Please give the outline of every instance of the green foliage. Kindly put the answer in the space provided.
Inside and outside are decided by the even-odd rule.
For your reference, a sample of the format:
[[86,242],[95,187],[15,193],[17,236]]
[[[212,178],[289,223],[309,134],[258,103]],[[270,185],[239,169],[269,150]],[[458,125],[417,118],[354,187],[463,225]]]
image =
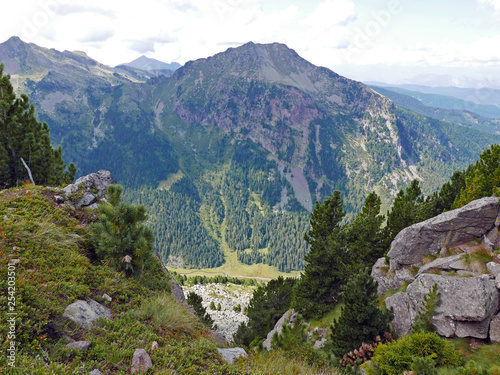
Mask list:
[[432,319],[436,312],[436,308],[440,305],[441,301],[440,294],[438,290],[438,286],[436,282],[429,291],[429,293],[424,296],[423,302],[415,321],[412,327],[412,332],[434,332],[435,328],[432,322]]
[[381,200],[374,191],[366,197],[364,206],[353,222],[347,226],[347,241],[349,250],[350,262],[352,269],[352,274],[366,266],[372,267],[376,260],[384,255],[385,250],[384,245],[383,231],[380,229],[384,220],[384,216],[380,214]]
[[468,173],[465,179],[465,188],[462,189],[460,196],[454,203],[454,208],[462,207],[473,200],[493,195],[500,196],[500,144],[493,144],[490,148],[486,149],[480,156],[480,158]]
[[[182,263],[194,267],[215,267],[223,264],[223,255],[216,242],[210,235],[204,226],[199,214],[200,203],[191,197],[195,193],[173,193],[169,191],[145,189],[141,191],[135,190],[128,192],[124,195],[124,200],[137,205],[144,205],[148,207],[149,219],[148,223],[155,233],[155,245],[162,261],[166,263],[169,256]],[[179,182],[172,186],[176,186]]]
[[289,324],[284,324],[280,336],[276,332],[272,340],[272,346],[273,350],[280,349],[290,358],[298,359],[303,362],[309,365],[313,365],[322,368],[329,366],[331,362],[326,353],[321,350],[316,350],[312,341],[307,340],[307,334],[305,330],[306,326],[304,325],[302,316],[299,314],[291,325]]
[[121,202],[121,198],[123,189],[120,185],[110,185],[107,190],[106,195],[109,203],[101,204],[99,208],[100,214],[98,222],[91,225],[90,230],[91,236],[94,243],[98,257],[105,262],[110,262],[116,269],[124,272],[128,276],[138,276],[142,275],[145,266],[152,261],[154,236],[152,230],[144,225],[147,219],[146,208],[143,206],[135,206]]
[[50,131],[47,124],[38,122],[35,116],[35,108],[29,101],[28,96],[23,94],[20,98],[16,97],[9,76],[3,74],[4,65],[0,63],[0,188],[5,188],[16,186],[29,179],[29,175],[21,159],[25,161],[31,171],[35,184],[57,186],[71,183],[74,179],[76,171],[74,164],[70,164],[69,168],[66,172],[66,165],[63,161],[61,148],[53,149],[49,138]]
[[418,180],[413,180],[410,185],[406,190],[401,189],[396,197],[390,210],[387,214],[387,223],[384,232],[386,250],[387,252],[392,241],[401,230],[411,225],[427,219],[434,215],[433,206],[423,195]]
[[411,367],[413,372],[418,375],[437,375],[438,371],[436,367],[436,363],[432,358],[426,357],[414,357],[412,361],[412,365]]
[[392,311],[383,311],[378,308],[379,300],[377,294],[377,284],[370,275],[370,268],[365,268],[352,277],[348,283],[344,286],[344,292],[342,297],[344,305],[341,310],[341,314],[331,327],[331,338],[333,346],[333,352],[338,359],[352,350],[359,348],[363,342],[367,343],[374,342],[377,336],[382,336],[385,332],[389,331],[389,322],[393,320],[393,315]]
[[200,296],[194,292],[189,292],[187,299],[187,303],[192,306],[196,314],[203,324],[210,329],[215,329],[214,321],[206,311],[202,304],[203,300],[201,296]]
[[368,375],[399,375],[406,371],[410,371],[414,365],[424,365],[420,362],[418,363],[414,361],[415,357],[428,358],[435,361],[437,367],[448,366],[458,366],[463,363],[463,359],[459,352],[455,349],[454,345],[448,341],[439,337],[436,333],[418,332],[389,343],[380,345],[376,348],[371,362],[364,365],[363,366]]
[[287,278],[279,277],[270,281],[265,285],[261,285],[255,290],[248,306],[246,314],[249,320],[247,324],[242,323],[235,334],[234,339],[235,343],[249,347],[252,342],[265,338],[268,332],[272,330],[279,319],[290,307],[292,296],[293,286],[297,280],[291,278]]
[[306,233],[304,237],[306,241],[310,246],[310,251],[305,257],[306,264],[303,274],[295,286],[293,307],[306,317],[319,316],[332,309],[339,296],[341,285],[345,283],[348,275],[348,260],[346,248],[345,234],[343,228],[340,224],[345,214],[342,205],[342,200],[339,191],[335,191],[331,197],[325,198],[324,203],[317,201],[314,210],[311,215],[311,230]]

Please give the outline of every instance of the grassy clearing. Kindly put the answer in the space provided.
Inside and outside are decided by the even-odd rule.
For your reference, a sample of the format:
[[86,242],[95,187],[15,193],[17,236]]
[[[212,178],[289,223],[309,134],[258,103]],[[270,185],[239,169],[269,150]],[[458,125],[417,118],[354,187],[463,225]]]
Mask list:
[[225,222],[221,226],[221,248],[223,251],[225,258],[225,262],[222,266],[215,268],[191,269],[168,267],[169,271],[174,271],[182,275],[191,276],[210,276],[221,275],[242,278],[254,278],[263,281],[268,281],[280,276],[287,277],[299,277],[300,273],[299,271],[290,272],[290,273],[281,272],[275,267],[264,264],[245,265],[238,261],[236,251],[231,250],[228,246],[225,240]]
[[167,180],[160,181],[158,185],[158,189],[160,189],[169,190],[172,185],[177,182],[184,177],[184,173],[180,170],[174,174],[170,174],[167,178]]

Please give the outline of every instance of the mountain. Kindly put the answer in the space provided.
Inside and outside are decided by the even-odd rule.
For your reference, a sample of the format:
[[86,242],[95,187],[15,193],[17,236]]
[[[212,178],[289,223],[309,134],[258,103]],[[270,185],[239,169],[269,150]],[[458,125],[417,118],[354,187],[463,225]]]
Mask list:
[[[500,141],[500,137],[426,117],[404,109],[363,84],[343,77],[326,68],[314,66],[283,44],[246,44],[206,58],[188,62],[169,77],[159,76],[140,82],[79,54],[53,51],[11,39],[0,46],[0,58],[20,82],[29,82],[18,87],[28,94],[36,106],[38,118],[50,124],[53,143],[61,145],[67,161],[74,161],[81,175],[107,168],[127,188],[125,196],[130,201],[147,205],[159,252],[166,263],[182,267],[218,267],[224,272],[249,264],[262,263],[286,271],[301,269],[307,248],[303,240],[313,204],[339,188],[344,196],[344,207],[351,218],[360,208],[366,195],[374,189],[382,198],[387,209],[396,193],[413,179],[420,179],[425,193],[435,191],[458,169],[463,169],[487,147]],[[71,63],[61,64],[62,57]]]
[[[433,107],[423,104],[424,100],[420,97],[425,96],[427,100],[431,94],[424,94],[391,87],[384,88],[375,86],[371,86],[374,90],[390,99],[396,104],[404,108],[435,119],[446,121],[484,131],[494,134],[500,134],[500,108],[492,106],[481,106],[471,103],[467,103],[455,98],[447,97],[441,97],[441,102],[445,107],[447,102],[455,103],[455,109]],[[457,108],[465,108],[465,104],[484,113],[491,115],[496,115],[497,118],[487,118],[468,110],[462,110]],[[485,107],[490,111],[482,110],[478,107]],[[437,98],[437,95],[432,96]]]
[[180,63],[175,62],[171,63],[165,63],[161,61],[155,59],[149,58],[143,55],[129,63],[120,64],[134,68],[148,71],[149,70],[169,70],[174,71],[181,67]]
[[[449,86],[430,86],[410,84],[404,84],[390,85],[378,82],[367,82],[370,86],[391,87],[392,90],[396,89],[417,92],[423,94],[429,94],[423,97],[427,97],[436,100],[442,100],[447,98],[440,98],[443,97],[451,97],[469,103],[473,103],[472,106],[493,106],[500,107],[500,89],[490,87],[468,88]],[[435,103],[426,103],[425,104],[439,106]],[[472,104],[465,104],[469,106]]]

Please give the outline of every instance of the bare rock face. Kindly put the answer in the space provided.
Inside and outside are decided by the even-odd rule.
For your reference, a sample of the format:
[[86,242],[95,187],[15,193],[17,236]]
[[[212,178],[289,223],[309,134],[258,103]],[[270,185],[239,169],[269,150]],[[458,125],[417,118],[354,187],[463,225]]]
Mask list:
[[411,327],[415,320],[415,311],[411,307],[410,300],[407,293],[403,292],[399,292],[390,297],[385,300],[386,305],[388,309],[393,308],[394,310],[394,318],[392,322],[395,331],[399,337],[406,335],[411,333]]
[[76,341],[78,342],[73,342],[66,345],[66,348],[79,351],[85,351],[90,347],[91,343],[87,341]]
[[71,321],[77,326],[84,328],[89,328],[93,326],[95,320],[102,318],[107,319],[111,319],[111,310],[103,306],[97,302],[89,298],[88,301],[78,300],[66,307],[66,308],[63,314],[63,317]]
[[76,182],[65,187],[63,191],[70,200],[74,201],[76,208],[91,206],[96,203],[105,198],[105,194],[108,186],[116,183],[110,171],[103,170],[78,178]]
[[413,283],[409,285],[406,293],[398,293],[386,299],[386,306],[394,308],[395,317],[393,323],[396,333],[400,336],[410,333],[412,324],[414,324],[424,298],[429,292],[434,284],[438,284],[438,289],[441,296],[441,303],[436,309],[436,313],[432,320],[438,334],[447,337],[471,337],[484,339],[488,337],[491,319],[498,311],[500,294],[493,280],[487,275],[476,277],[456,277],[428,274],[421,274]]
[[293,324],[297,316],[297,312],[294,311],[294,309],[291,309],[284,313],[284,314],[278,321],[273,329],[268,334],[266,339],[263,343],[263,347],[270,351],[271,349],[271,345],[272,339],[276,331],[278,335],[282,333],[283,327],[285,323],[289,324]]
[[392,268],[399,268],[400,266],[418,264],[424,255],[430,254],[435,255],[440,253],[442,249],[453,247],[477,239],[481,239],[494,227],[499,214],[499,197],[486,197],[472,202],[461,208],[444,213],[432,218],[404,229],[398,234],[392,243],[388,254]]
[[133,355],[131,367],[131,374],[141,373],[145,372],[150,368],[153,366],[152,360],[145,350],[138,348],[140,349],[136,349]]

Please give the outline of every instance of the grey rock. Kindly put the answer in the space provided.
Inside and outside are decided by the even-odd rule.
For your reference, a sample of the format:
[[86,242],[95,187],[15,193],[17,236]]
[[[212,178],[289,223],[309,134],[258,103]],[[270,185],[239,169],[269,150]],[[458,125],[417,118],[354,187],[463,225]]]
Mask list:
[[500,313],[496,315],[495,315],[491,321],[490,323],[489,334],[490,340],[495,343],[500,343]]
[[441,303],[436,309],[436,315],[442,315],[458,321],[473,321],[480,322],[491,317],[498,310],[499,292],[496,288],[493,281],[486,275],[477,277],[464,278],[460,277],[451,277],[429,274],[422,274],[413,283],[408,286],[407,291],[411,306],[414,311],[418,311],[422,303],[424,296],[427,294],[434,284],[438,284],[438,289],[441,295]]
[[76,207],[79,208],[89,206],[94,203],[95,203],[97,199],[96,198],[94,195],[88,192],[85,192],[83,197],[77,202]]
[[275,325],[275,327],[268,334],[266,339],[263,343],[263,347],[270,351],[271,347],[272,339],[276,332],[279,336],[283,330],[283,326],[285,323],[289,324],[293,324],[296,318],[297,314],[294,309],[291,309],[284,313],[284,314],[278,321]]
[[390,297],[386,298],[385,302],[387,309],[394,308],[394,318],[392,324],[397,335],[401,337],[410,333],[411,333],[411,327],[414,322],[415,318],[415,311],[410,308],[410,300],[407,293],[403,292],[399,292]]
[[321,338],[323,339],[316,340],[313,347],[316,349],[319,349],[324,347],[326,343],[327,339],[328,338]]
[[[112,184],[116,184],[116,182],[112,176],[111,172],[103,170],[81,177],[73,184],[66,186],[63,190],[67,197],[69,198],[80,190],[85,191],[83,198],[77,203],[82,203],[82,206],[91,204],[105,197],[105,194],[108,186]],[[84,204],[82,202],[85,198],[85,193],[90,193],[93,197],[87,196],[86,202],[90,200],[89,204]]]
[[497,277],[500,275],[500,264],[499,264],[495,262],[490,262],[486,264],[487,269],[492,276]]
[[230,342],[220,333],[212,330],[210,330],[210,335],[211,337],[217,344],[222,345],[226,345]]
[[10,259],[8,263],[9,266],[15,266],[20,263],[20,259]]
[[460,269],[461,270],[457,270],[456,274],[459,276],[469,276],[471,277],[478,276],[478,274],[473,272],[473,271],[464,270]]
[[131,366],[131,374],[146,372],[147,370],[153,366],[152,360],[145,350],[138,348],[140,349],[136,349],[133,355]]
[[9,220],[9,217],[6,215],[4,215],[3,218],[4,221]]
[[71,321],[77,326],[84,328],[89,328],[93,326],[95,320],[102,318],[107,319],[111,319],[111,310],[103,306],[92,299],[88,299],[88,301],[78,300],[66,307],[62,317]]
[[65,200],[65,198],[60,195],[55,195],[54,198],[55,202],[61,204],[59,203],[63,203]]
[[456,321],[456,330],[455,335],[458,337],[470,337],[482,339],[486,339],[488,336],[491,317],[479,322],[474,322]]
[[442,336],[450,338],[455,336],[456,330],[457,322],[448,316],[442,315],[433,316],[432,323],[436,329],[436,333]]
[[461,208],[449,211],[427,220],[413,225],[402,230],[395,238],[388,254],[391,264],[391,269],[396,269],[401,265],[408,265],[419,264],[423,256],[428,254],[437,255],[443,248],[452,247],[463,244],[475,239],[481,238],[493,228],[498,217],[499,212],[498,197],[487,197],[476,200]]
[[89,374],[90,375],[103,375],[101,371],[97,369],[92,370]]
[[462,260],[458,260],[450,264],[450,268],[454,270],[463,270],[468,271],[468,267]]
[[171,278],[169,281],[171,289],[171,293],[173,297],[177,300],[178,303],[183,304],[187,304],[185,296],[182,288],[175,280]]
[[397,289],[406,282],[412,282],[415,280],[415,276],[410,271],[409,267],[404,268],[400,267],[397,269],[390,269],[386,263],[384,258],[379,258],[372,268],[372,272],[371,274],[373,278],[378,284],[377,291],[378,295],[384,294],[387,290],[392,289]]
[[77,342],[73,342],[66,345],[66,348],[75,350],[84,351],[85,351],[90,347],[91,343],[87,341],[75,341]]
[[451,264],[452,264],[460,260],[462,254],[457,254],[451,256],[442,258],[438,258],[431,262],[422,266],[419,270],[417,274],[417,276],[418,276],[423,273],[427,273],[429,271],[434,269],[447,270],[451,270]]
[[104,293],[102,297],[104,299],[108,301],[108,302],[112,302],[112,296],[111,298],[108,294]]
[[235,359],[244,356],[242,357],[247,357],[247,355],[246,351],[242,348],[236,347],[237,348],[221,349],[219,348],[217,349],[221,356],[222,360],[228,363],[233,364]]

